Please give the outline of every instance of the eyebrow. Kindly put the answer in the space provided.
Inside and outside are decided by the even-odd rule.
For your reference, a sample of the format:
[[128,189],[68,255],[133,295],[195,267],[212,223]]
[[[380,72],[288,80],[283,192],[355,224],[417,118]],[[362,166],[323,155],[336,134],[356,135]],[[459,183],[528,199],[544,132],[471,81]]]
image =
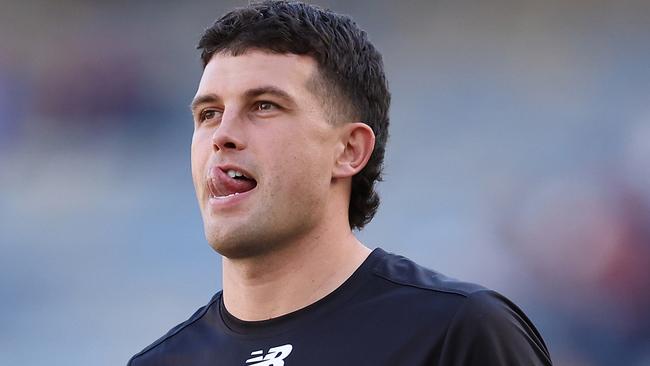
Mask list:
[[[263,86],[246,90],[244,93],[244,98],[251,99],[263,95],[271,95],[284,100],[285,102],[295,105],[295,100],[289,93],[277,87],[268,85],[270,86]],[[219,103],[222,99],[219,95],[213,93],[198,95],[192,101],[189,108],[194,112],[201,104],[214,103]]]
[[206,94],[197,96],[193,99],[190,105],[190,108],[193,113],[198,107],[198,106],[202,104],[213,103],[221,101],[221,99],[217,94],[211,93],[210,94]]
[[294,100],[289,93],[277,87],[273,86],[263,86],[261,87],[255,88],[247,90],[244,94],[247,98],[254,98],[263,95],[268,94],[284,100],[291,103],[294,103]]

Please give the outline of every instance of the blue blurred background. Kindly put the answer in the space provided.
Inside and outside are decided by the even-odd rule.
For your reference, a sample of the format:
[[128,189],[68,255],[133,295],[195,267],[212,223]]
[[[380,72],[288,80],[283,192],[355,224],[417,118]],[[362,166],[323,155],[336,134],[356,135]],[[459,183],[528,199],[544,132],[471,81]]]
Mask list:
[[[499,290],[521,305],[543,333],[557,366],[650,365],[650,42],[650,2],[645,0],[461,1],[331,1],[318,3],[353,16],[383,53],[393,96],[391,136],[387,156],[385,182],[379,185],[383,201],[378,217],[359,235],[368,245],[404,254],[431,268]],[[206,303],[220,287],[220,260],[205,241],[189,172],[189,148],[193,128],[188,106],[202,72],[195,46],[202,30],[224,11],[245,1],[195,1],[190,3],[155,1],[1,0],[0,5],[0,365],[118,365]]]

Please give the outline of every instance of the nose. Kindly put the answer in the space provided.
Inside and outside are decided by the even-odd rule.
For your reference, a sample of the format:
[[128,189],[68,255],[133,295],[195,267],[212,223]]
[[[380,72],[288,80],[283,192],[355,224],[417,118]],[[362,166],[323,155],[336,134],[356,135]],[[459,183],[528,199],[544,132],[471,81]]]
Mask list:
[[213,147],[216,151],[221,150],[243,150],[246,146],[244,133],[242,124],[235,114],[225,111],[219,124],[215,129],[212,136]]

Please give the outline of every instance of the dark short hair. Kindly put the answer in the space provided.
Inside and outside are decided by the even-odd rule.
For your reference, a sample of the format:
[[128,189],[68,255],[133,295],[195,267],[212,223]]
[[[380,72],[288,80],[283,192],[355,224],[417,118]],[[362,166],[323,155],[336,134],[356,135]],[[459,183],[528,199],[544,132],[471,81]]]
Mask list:
[[370,126],[376,137],[374,150],[366,166],[352,178],[351,197],[349,207],[349,222],[352,229],[361,229],[372,219],[378,208],[380,199],[374,188],[375,182],[381,181],[385,147],[388,137],[390,95],[384,73],[381,55],[368,39],[366,32],[359,28],[351,18],[313,5],[291,1],[266,1],[233,10],[225,14],[203,33],[198,45],[204,68],[215,53],[227,52],[239,56],[252,48],[280,54],[308,55],[314,58],[318,65],[318,72],[312,90],[324,98],[324,108],[335,118],[345,118],[363,122]]

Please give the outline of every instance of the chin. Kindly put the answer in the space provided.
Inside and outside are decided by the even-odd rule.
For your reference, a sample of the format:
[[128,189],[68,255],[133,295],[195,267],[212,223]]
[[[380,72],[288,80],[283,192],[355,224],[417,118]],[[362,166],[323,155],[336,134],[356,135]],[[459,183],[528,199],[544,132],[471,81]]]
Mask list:
[[[221,255],[230,259],[240,259],[261,257],[273,252],[281,251],[300,241],[314,226],[314,222],[309,214],[304,214],[302,220],[278,223],[273,220],[261,219],[256,217],[238,218],[221,218],[216,221],[214,217],[204,221],[205,237],[212,248]],[[278,214],[268,216],[284,216]]]
[[256,240],[250,237],[252,235],[245,235],[240,231],[236,233],[211,232],[205,231],[206,238],[212,248],[218,253],[224,257],[231,259],[241,259],[255,257],[262,255],[269,251],[269,242],[260,239]]

